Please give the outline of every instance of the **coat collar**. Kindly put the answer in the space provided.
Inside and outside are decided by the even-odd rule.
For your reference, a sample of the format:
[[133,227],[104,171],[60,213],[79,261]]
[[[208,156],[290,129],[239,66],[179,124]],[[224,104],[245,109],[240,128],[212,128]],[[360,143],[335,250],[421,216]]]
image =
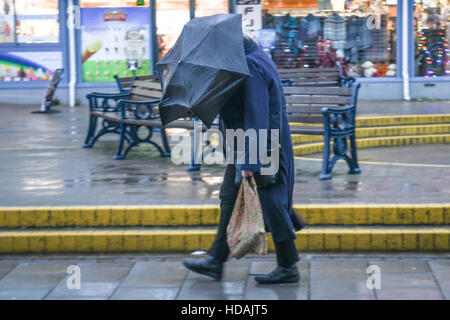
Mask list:
[[259,49],[259,46],[253,41],[249,41],[246,46],[244,46],[246,56],[254,52]]

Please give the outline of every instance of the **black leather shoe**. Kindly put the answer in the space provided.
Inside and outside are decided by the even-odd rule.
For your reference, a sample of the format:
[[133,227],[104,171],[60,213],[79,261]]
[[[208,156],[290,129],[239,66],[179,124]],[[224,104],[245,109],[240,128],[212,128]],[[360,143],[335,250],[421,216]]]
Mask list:
[[259,284],[272,284],[293,283],[297,283],[300,279],[300,275],[297,268],[295,264],[287,268],[279,266],[274,270],[268,274],[260,276],[256,276],[255,279]]
[[194,272],[205,275],[211,277],[216,280],[220,280],[222,276],[223,263],[215,259],[211,256],[207,256],[206,258],[200,259],[183,259],[182,261],[185,267]]

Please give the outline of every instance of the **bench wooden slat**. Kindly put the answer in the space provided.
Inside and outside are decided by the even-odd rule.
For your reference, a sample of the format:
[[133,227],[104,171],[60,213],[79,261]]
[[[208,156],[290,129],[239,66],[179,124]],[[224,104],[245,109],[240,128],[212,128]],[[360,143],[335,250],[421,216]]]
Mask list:
[[289,72],[290,73],[307,73],[320,72],[324,72],[335,71],[339,69],[336,67],[330,67],[328,68],[301,68],[283,69],[279,69],[278,72],[281,73]]
[[303,83],[337,83],[339,79],[337,78],[339,77],[334,78],[326,77],[322,78],[316,77],[312,77],[314,78],[291,78],[288,80],[292,80],[295,84],[299,84],[299,83],[303,85]]
[[290,86],[308,87],[334,87],[338,88],[339,87],[339,83],[337,82],[311,82],[309,83],[294,83]]
[[292,114],[288,114],[288,118],[289,122],[309,123],[323,123],[323,116],[321,115],[304,115]]
[[286,106],[286,112],[289,113],[300,113],[317,114],[321,114],[321,109],[324,107],[322,106]]
[[321,87],[313,88],[315,87],[284,87],[283,90],[286,95],[331,95],[346,96],[350,96],[351,94],[351,89],[349,88],[331,87],[327,88]]
[[159,82],[147,81],[137,80],[133,83],[133,87],[140,87],[157,90],[161,91],[161,85]]
[[133,95],[144,97],[150,98],[151,98],[151,100],[155,99],[153,98],[160,99],[162,95],[163,94],[159,91],[144,89],[133,87],[131,90],[130,94]]
[[334,78],[339,77],[339,73],[337,72],[322,72],[318,73],[280,73],[280,77],[283,78],[297,79],[306,78],[322,78],[327,77]]
[[132,82],[134,79],[134,77],[121,77],[123,78],[119,78],[120,83],[125,82]]
[[286,103],[291,104],[335,104],[333,105],[349,104],[350,102],[350,97],[332,96],[299,96],[293,95],[291,96],[286,96]]
[[305,127],[295,126],[291,126],[290,128],[291,134],[300,134],[317,135],[321,135],[325,132],[324,131],[323,127]]
[[121,114],[117,112],[106,112],[92,111],[90,114],[93,116],[107,120],[115,122],[120,122],[121,118]]
[[138,76],[138,80],[154,80],[159,81],[159,77],[156,75],[147,75],[145,76]]

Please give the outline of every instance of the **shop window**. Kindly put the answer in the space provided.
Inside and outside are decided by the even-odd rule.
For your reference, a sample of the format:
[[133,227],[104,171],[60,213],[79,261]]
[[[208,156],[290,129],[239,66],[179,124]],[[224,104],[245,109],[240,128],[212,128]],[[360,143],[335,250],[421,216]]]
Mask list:
[[0,43],[58,43],[60,31],[59,19],[58,0],[3,0],[0,4]]
[[0,6],[0,43],[13,43],[15,40],[15,36],[14,13],[14,2],[6,0]]
[[448,44],[448,40],[450,36],[450,1],[445,0],[443,1],[434,0],[422,1],[415,1],[414,11],[415,47],[415,70],[416,76],[432,77],[445,76],[450,76],[450,50]]
[[157,41],[159,58],[165,55],[172,47],[175,43],[182,30],[184,25],[190,20],[190,11],[189,0],[165,0],[163,1],[156,1],[156,5]]
[[17,42],[22,43],[59,43],[59,37],[58,0],[15,0]]
[[114,82],[114,75],[121,77],[142,76],[151,74],[151,59],[150,34],[151,18],[149,1],[139,1],[118,0],[114,1],[90,0],[82,0],[81,5],[81,52],[82,78],[84,82]]
[[255,12],[258,5],[262,11],[262,28],[255,37],[272,57],[278,68],[303,68],[334,67],[339,60],[344,66],[348,75],[355,77],[375,77],[396,76],[396,31],[397,1],[375,1],[315,0],[304,1],[282,0],[242,1],[237,0],[237,5],[252,5],[256,7],[250,11]]
[[218,14],[230,13],[229,12],[228,4],[230,2],[227,0],[196,0],[195,3],[195,17],[200,17]]

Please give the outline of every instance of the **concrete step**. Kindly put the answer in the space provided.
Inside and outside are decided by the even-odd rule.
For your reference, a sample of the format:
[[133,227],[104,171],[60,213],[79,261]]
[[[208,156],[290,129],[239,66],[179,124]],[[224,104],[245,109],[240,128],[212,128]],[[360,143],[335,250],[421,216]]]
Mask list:
[[[357,138],[380,137],[402,136],[407,135],[419,135],[442,134],[450,134],[450,124],[427,124],[423,125],[415,125],[393,126],[374,127],[356,128],[356,134]],[[293,144],[298,144],[312,142],[323,142],[323,136],[311,135],[292,135]]]
[[[415,145],[430,144],[437,144],[450,143],[450,134],[431,134],[427,135],[408,135],[388,137],[365,138],[359,139],[357,138],[356,142],[359,149],[364,148],[384,147],[397,146]],[[323,143],[309,143],[307,144],[297,145],[293,147],[295,156],[308,155],[308,154],[321,153],[323,150]]]
[[[359,128],[366,127],[389,126],[417,125],[424,124],[439,124],[450,123],[450,114],[429,114],[427,115],[397,115],[375,116],[356,116],[356,127]],[[292,123],[292,125],[302,125],[302,123]],[[318,126],[322,126],[322,124],[315,124]],[[308,126],[315,125],[313,124],[308,124]]]
[[[0,207],[0,228],[4,230],[10,228],[93,227],[111,227],[188,226],[213,226],[219,222],[220,210],[218,205],[155,205],[151,206],[76,206],[54,207]],[[430,203],[428,204],[326,204],[294,205],[295,209],[305,220],[311,226],[329,225],[450,225],[450,203]]]
[[[89,253],[112,252],[189,252],[197,250],[206,250],[210,247],[215,236],[216,231],[214,227],[204,228],[192,227],[190,228],[160,228],[136,229],[130,228],[112,229],[108,228],[84,230],[63,230],[59,229],[35,231],[8,231],[0,232],[0,253]],[[361,252],[374,251],[413,251],[418,252],[441,251],[450,251],[450,228],[446,227],[325,227],[308,227],[297,233],[296,245],[299,251]],[[268,236],[268,248],[273,252],[274,246],[270,236]]]

